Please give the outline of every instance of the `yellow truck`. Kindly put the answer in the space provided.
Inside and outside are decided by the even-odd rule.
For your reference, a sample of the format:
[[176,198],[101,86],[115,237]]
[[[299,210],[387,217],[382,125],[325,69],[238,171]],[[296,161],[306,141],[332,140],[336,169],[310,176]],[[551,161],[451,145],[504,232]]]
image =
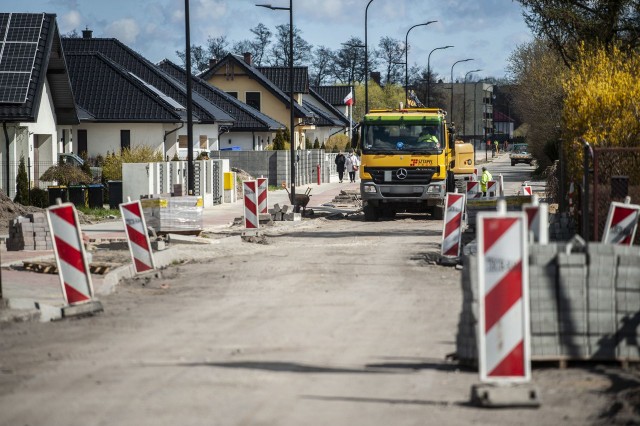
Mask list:
[[407,212],[429,212],[434,219],[442,219],[444,212],[444,201],[446,193],[455,191],[455,179],[453,169],[455,165],[455,147],[452,130],[447,127],[446,112],[435,108],[412,108],[410,109],[395,109],[373,110],[364,116],[360,129],[361,166],[359,171],[361,196],[366,221],[374,221],[382,217],[394,217],[396,213]]

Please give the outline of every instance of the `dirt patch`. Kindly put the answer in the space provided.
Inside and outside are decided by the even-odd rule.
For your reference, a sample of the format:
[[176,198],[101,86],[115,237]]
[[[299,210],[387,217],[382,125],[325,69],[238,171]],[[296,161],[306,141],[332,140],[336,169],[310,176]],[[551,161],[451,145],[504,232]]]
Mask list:
[[29,213],[40,212],[44,210],[40,208],[31,206],[25,206],[21,204],[13,202],[3,191],[0,191],[0,234],[8,234],[9,222],[19,216],[23,216]]

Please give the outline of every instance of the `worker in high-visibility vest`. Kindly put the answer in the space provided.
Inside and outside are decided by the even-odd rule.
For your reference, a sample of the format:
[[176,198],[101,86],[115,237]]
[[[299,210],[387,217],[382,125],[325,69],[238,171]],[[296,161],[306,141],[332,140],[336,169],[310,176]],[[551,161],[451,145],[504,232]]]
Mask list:
[[487,191],[487,187],[488,181],[492,180],[492,176],[485,166],[483,166],[482,169],[482,174],[480,180],[480,188],[483,194],[483,196],[486,196]]

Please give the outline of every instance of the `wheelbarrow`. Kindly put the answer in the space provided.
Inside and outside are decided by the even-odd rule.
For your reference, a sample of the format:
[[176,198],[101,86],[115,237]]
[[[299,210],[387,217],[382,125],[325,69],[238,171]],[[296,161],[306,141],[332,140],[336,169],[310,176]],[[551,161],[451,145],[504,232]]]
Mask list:
[[[295,201],[292,200],[291,194],[285,185],[285,189],[289,196],[289,198],[292,203],[294,208],[294,212],[299,213],[302,207],[302,215],[305,216],[307,212],[306,211],[306,207],[310,200],[311,195],[310,194],[312,188],[307,188],[304,194],[295,194]],[[309,214],[313,216],[313,210],[310,210]]]

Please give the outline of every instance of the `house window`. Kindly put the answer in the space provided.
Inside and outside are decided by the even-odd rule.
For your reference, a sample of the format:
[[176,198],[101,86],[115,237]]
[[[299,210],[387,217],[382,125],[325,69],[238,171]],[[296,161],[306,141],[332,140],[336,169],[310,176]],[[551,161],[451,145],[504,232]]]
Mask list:
[[121,130],[120,133],[120,142],[121,150],[128,149],[130,149],[130,130]]
[[87,154],[88,150],[88,145],[87,130],[85,129],[80,129],[78,130],[77,131],[77,136],[78,140],[77,144],[78,150],[78,155],[82,155],[82,153],[83,153]]
[[179,144],[179,148],[187,149],[188,147],[188,139],[187,135],[179,135],[178,140]]
[[229,95],[237,99],[238,99],[238,92],[230,91],[232,92],[225,92]]
[[258,110],[260,110],[260,101],[261,99],[260,92],[246,92],[246,104]]

